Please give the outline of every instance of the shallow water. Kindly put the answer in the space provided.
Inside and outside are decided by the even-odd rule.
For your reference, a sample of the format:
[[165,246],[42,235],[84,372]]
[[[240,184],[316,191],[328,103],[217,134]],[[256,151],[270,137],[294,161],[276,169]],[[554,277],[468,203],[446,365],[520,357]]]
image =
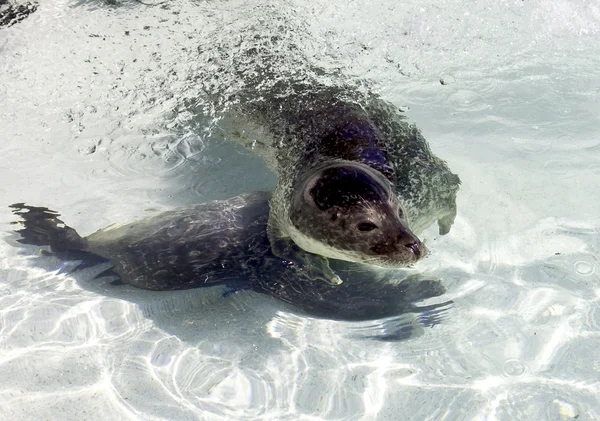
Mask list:
[[[600,43],[600,5],[597,1],[403,2],[361,0],[342,5],[327,1],[83,2],[48,0],[22,22],[0,29],[0,221],[3,240],[0,244],[0,419],[112,419],[127,420],[298,419],[507,420],[522,418],[600,420],[600,309],[600,192]],[[274,186],[274,177],[259,159],[223,140],[204,94],[215,87],[236,89],[237,79],[222,63],[209,62],[213,53],[238,49],[239,33],[260,33],[285,25],[293,55],[280,64],[313,63],[351,84],[367,84],[400,108],[420,127],[434,150],[462,178],[457,222],[448,236],[438,237],[432,228],[424,236],[432,255],[418,266],[418,271],[440,278],[448,292],[424,304],[450,301],[433,325],[414,313],[394,322],[409,332],[402,341],[378,341],[363,332],[386,331],[386,321],[354,323],[311,318],[272,298],[247,291],[224,297],[218,289],[158,293],[125,288],[116,291],[81,288],[96,275],[93,268],[73,276],[36,267],[12,245],[10,203],[23,202],[55,209],[84,236],[109,224],[131,221],[166,209]]]

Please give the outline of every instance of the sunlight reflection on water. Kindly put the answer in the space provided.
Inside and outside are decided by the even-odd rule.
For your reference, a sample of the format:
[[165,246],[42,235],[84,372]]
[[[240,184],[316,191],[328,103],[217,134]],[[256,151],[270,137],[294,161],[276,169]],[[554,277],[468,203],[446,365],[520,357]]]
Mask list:
[[418,269],[441,281],[448,292],[417,304],[441,306],[429,312],[409,312],[388,320],[345,322],[310,317],[271,297],[242,291],[224,298],[222,288],[158,293],[124,287],[116,292],[106,284],[90,290],[80,287],[105,269],[96,266],[71,276],[50,260],[45,268],[33,268],[31,259],[3,241],[0,247],[0,419],[118,419],[143,420],[314,419],[429,419],[600,419],[600,366],[594,355],[600,344],[600,221],[597,208],[600,177],[598,130],[600,81],[596,40],[600,27],[600,11],[593,2],[446,2],[352,2],[346,6],[322,1],[287,1],[161,2],[149,7],[139,2],[74,2],[52,0],[18,24],[0,30],[1,187],[3,236],[9,242],[12,217],[6,205],[20,201],[59,210],[67,222],[85,235],[107,225],[132,221],[181,205],[222,198],[249,191],[272,188],[275,179],[258,158],[223,140],[207,92],[238,87],[233,69],[208,61],[216,51],[237,47],[240,33],[291,24],[288,41],[297,55],[350,83],[367,83],[406,113],[423,131],[433,149],[463,180],[457,221],[449,236],[442,238],[432,228],[423,235],[432,254]]

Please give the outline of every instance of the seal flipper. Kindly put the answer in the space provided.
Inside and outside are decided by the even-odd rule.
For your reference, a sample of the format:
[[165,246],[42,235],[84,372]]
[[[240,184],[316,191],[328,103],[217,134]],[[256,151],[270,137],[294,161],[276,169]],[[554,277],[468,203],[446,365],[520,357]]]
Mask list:
[[439,235],[446,235],[450,230],[455,220],[457,213],[456,195],[461,184],[461,179],[456,175],[448,171],[442,177],[443,185],[446,186],[447,192],[441,196],[445,197],[444,202],[444,208],[448,210],[448,211],[443,217],[438,219]]
[[[391,279],[379,281],[364,282],[370,274],[355,264],[341,263],[342,267],[333,266],[337,269],[346,268],[338,271],[344,279],[344,283],[338,286],[308,279],[298,275],[287,275],[278,258],[266,258],[262,267],[267,269],[273,276],[256,279],[255,290],[272,296],[291,305],[312,316],[335,320],[356,321],[378,320],[407,313],[419,313],[423,310],[428,310],[448,305],[448,301],[428,306],[420,306],[415,303],[426,299],[441,296],[447,290],[438,279],[427,279],[420,276],[410,276],[399,282],[387,282]],[[331,261],[335,264],[340,262]]]
[[440,235],[444,235],[448,234],[454,222],[457,213],[456,212],[456,207],[454,207],[453,212],[447,214],[443,217],[437,220],[438,224],[439,232]]
[[41,256],[54,256],[62,261],[58,269],[62,271],[74,272],[94,268],[100,270],[95,277],[108,276],[115,278],[115,286],[120,276],[113,271],[113,265],[109,259],[87,250],[87,241],[83,238],[72,228],[59,219],[60,214],[45,207],[28,206],[23,203],[10,205],[14,214],[20,216],[22,220],[11,223],[22,227],[14,231],[22,238],[15,240],[19,243],[41,247],[49,247],[50,250],[41,250]]
[[40,246],[49,246],[53,253],[72,251],[83,251],[87,250],[87,242],[72,228],[66,225],[62,220],[58,219],[60,214],[47,208],[43,207],[28,206],[23,203],[17,203],[10,206],[13,213],[21,217],[23,221],[13,222],[13,224],[20,224],[23,228],[19,230],[15,230],[21,237],[18,242],[22,244]]
[[339,276],[330,268],[328,259],[322,256],[306,252],[299,247],[289,238],[282,238],[271,243],[271,249],[273,254],[278,257],[294,264],[298,272],[309,279],[323,281],[332,285],[339,285],[343,282]]

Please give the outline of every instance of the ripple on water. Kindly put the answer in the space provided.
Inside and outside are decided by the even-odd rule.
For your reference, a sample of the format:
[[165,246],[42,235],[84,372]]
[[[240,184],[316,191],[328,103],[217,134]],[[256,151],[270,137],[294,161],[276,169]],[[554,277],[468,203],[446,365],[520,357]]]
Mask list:
[[259,416],[270,406],[275,394],[272,386],[273,380],[265,370],[260,371],[239,367],[235,361],[240,357],[239,350],[231,350],[218,357],[219,350],[213,349],[212,353],[206,353],[196,348],[184,346],[167,338],[152,349],[151,358],[148,362],[149,374],[165,388],[171,392],[180,405],[198,413],[205,411],[232,419],[238,419],[243,415]]
[[[385,325],[389,320],[360,323],[338,322],[306,318],[282,313],[279,318],[269,324],[269,331],[284,342],[286,348],[275,359],[276,365],[271,368],[273,372],[279,371],[288,380],[284,383],[297,385],[289,400],[297,403],[297,407],[301,413],[312,416],[323,416],[329,414],[337,416],[351,416],[357,413],[372,414],[371,410],[382,407],[385,397],[382,392],[387,388],[390,378],[410,378],[415,372],[411,368],[411,363],[396,355],[397,351],[409,348],[408,354],[414,358],[422,356],[425,352],[421,353],[414,348],[414,343],[406,347],[384,341],[372,341],[377,338],[386,339]],[[413,315],[408,314],[397,319],[407,322],[418,323]],[[362,338],[369,337],[368,342],[359,339],[356,331],[361,331]],[[355,361],[349,367],[345,361]]]
[[464,89],[460,89],[448,94],[447,99],[448,103],[452,105],[452,109],[458,111],[463,111],[476,112],[485,110],[491,108],[491,105],[487,103],[479,92]]
[[[516,275],[520,280],[528,285],[539,288],[546,287],[565,292],[572,298],[581,297],[591,292],[594,287],[593,283],[587,282],[582,282],[582,279],[595,278],[595,265],[590,261],[587,253],[583,253],[578,255],[567,255],[563,254],[557,255],[532,265],[519,268],[516,271]],[[578,263],[573,264],[573,260]]]
[[189,409],[178,396],[174,395],[170,389],[165,389],[163,382],[153,376],[152,371],[147,362],[147,358],[138,354],[142,352],[141,348],[136,355],[123,355],[118,361],[111,378],[112,387],[116,390],[121,400],[134,407],[136,412],[144,414],[144,418],[149,418],[150,415],[164,419],[189,419]]
[[576,159],[570,158],[566,156],[560,159],[555,159],[546,161],[543,166],[543,170],[551,174],[559,176],[563,179],[573,178],[578,175],[578,170],[579,166]]
[[594,301],[594,303],[588,312],[586,316],[586,321],[585,319],[584,327],[590,332],[600,332],[600,305],[597,304],[600,302],[600,291],[598,291],[598,295]]
[[[552,361],[541,374],[549,378],[568,385],[572,385],[573,389],[586,389],[600,391],[600,385],[598,381],[600,370],[600,361],[595,357],[596,351],[600,345],[600,337],[597,332],[597,314],[593,313],[592,309],[588,308],[582,316],[576,320],[580,326],[574,328],[569,325],[569,339],[553,350]],[[597,397],[600,402],[600,392]]]
[[545,419],[550,420],[596,420],[600,414],[597,410],[598,399],[591,390],[578,390],[575,383],[571,384],[567,382],[561,384],[551,381],[534,381],[535,384],[524,384],[518,383],[511,387],[503,390],[491,397],[492,402],[486,415],[498,419],[529,419],[533,413]]
[[525,373],[525,365],[518,359],[515,358],[511,359],[507,359],[503,366],[503,371],[505,375],[513,377],[520,376]]
[[552,144],[549,139],[540,137],[534,138],[512,137],[513,142],[518,149],[526,153],[531,154],[540,154],[550,152],[552,149]]
[[574,266],[575,272],[579,275],[584,277],[588,277],[594,275],[596,272],[596,264],[590,261],[584,260],[580,260],[576,262],[575,261]]
[[591,173],[600,175],[600,163],[593,163],[587,167],[588,169]]
[[309,344],[303,339],[301,343],[275,342],[283,347],[273,347],[269,353],[262,355],[259,364],[253,369],[243,362],[246,351],[239,347],[235,350],[225,350],[215,349],[207,351],[194,348],[184,349],[173,362],[173,369],[170,378],[166,370],[163,376],[155,373],[154,377],[160,380],[182,400],[183,404],[200,412],[205,411],[231,419],[239,419],[250,416],[259,417],[269,410],[271,414],[301,414],[325,416],[334,413],[336,417],[349,416],[364,411],[361,395],[369,381],[369,374],[375,369],[368,364],[348,370],[345,359],[336,352],[336,348],[322,344],[319,335],[313,335],[314,340]]
[[143,135],[119,137],[118,142],[114,141],[110,142],[110,147],[106,149],[107,158],[110,166],[116,173],[122,176],[141,174],[163,175],[171,172],[181,167],[190,158],[200,153],[204,147],[198,137],[192,135],[177,137],[171,134],[158,134],[156,135]]

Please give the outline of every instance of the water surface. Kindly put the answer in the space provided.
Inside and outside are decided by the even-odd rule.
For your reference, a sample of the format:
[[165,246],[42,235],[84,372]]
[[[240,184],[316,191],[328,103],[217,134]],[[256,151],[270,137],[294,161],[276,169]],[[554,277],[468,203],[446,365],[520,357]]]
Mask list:
[[[600,5],[595,1],[406,2],[357,0],[342,4],[324,1],[46,1],[19,23],[0,29],[0,233],[0,419],[236,420],[357,419],[425,420],[600,419],[600,309],[600,192],[600,43]],[[387,328],[385,322],[350,323],[309,317],[272,298],[245,291],[226,297],[213,290],[154,293],[125,288],[113,294],[81,288],[81,283],[96,276],[93,268],[76,276],[32,266],[30,258],[12,246],[9,203],[24,202],[59,210],[64,220],[84,235],[110,224],[127,222],[171,208],[273,187],[275,179],[260,160],[228,142],[212,114],[210,92],[239,88],[239,77],[221,61],[244,47],[243,41],[272,30],[285,35],[291,52],[280,65],[324,68],[326,78],[373,89],[398,107],[421,128],[432,148],[462,178],[457,222],[448,236],[439,237],[433,228],[423,235],[432,255],[416,268],[441,280],[447,292],[436,300],[452,302],[433,326],[414,313],[397,322],[411,331],[403,341],[376,341],[361,332]]]

